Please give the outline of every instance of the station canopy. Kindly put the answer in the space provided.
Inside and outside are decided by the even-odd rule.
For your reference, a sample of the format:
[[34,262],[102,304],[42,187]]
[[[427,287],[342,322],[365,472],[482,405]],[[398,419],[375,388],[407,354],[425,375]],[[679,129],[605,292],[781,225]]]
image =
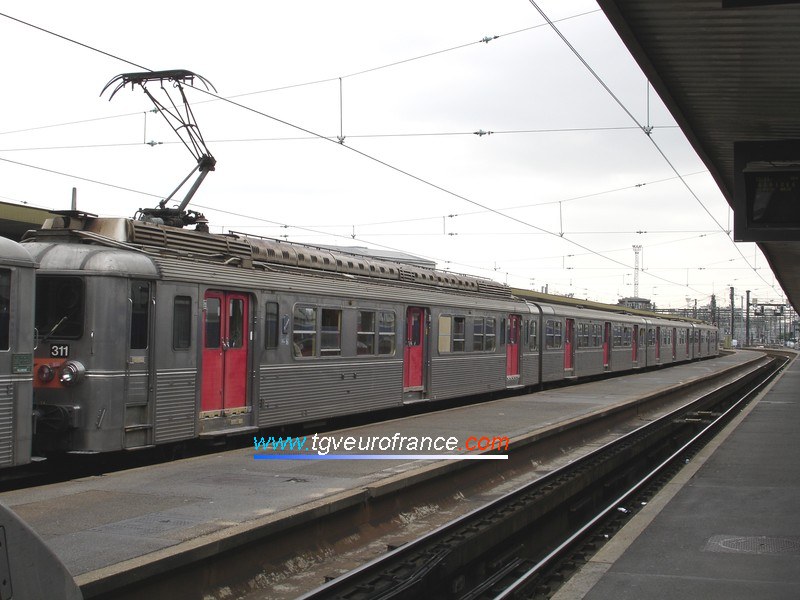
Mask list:
[[766,257],[790,303],[800,312],[800,66],[800,0],[597,0],[599,4],[701,158],[734,211],[734,240],[756,242]]

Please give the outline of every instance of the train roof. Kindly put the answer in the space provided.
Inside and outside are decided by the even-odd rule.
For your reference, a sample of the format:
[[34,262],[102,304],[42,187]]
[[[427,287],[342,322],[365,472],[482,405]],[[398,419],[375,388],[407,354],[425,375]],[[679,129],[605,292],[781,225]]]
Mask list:
[[[103,218],[75,211],[64,211],[46,221],[41,230],[29,232],[24,239],[46,269],[73,270],[101,270],[151,278],[162,276],[168,279],[191,281],[212,281],[238,286],[265,287],[264,272],[270,272],[270,287],[301,292],[318,292],[321,284],[331,293],[344,296],[353,295],[391,300],[401,297],[408,302],[448,303],[463,308],[480,308],[482,298],[492,298],[492,307],[519,310],[523,301],[552,309],[559,314],[568,306],[588,317],[610,312],[625,315],[633,322],[640,318],[702,323],[692,319],[682,319],[640,310],[513,288],[488,279],[448,272],[384,258],[368,257],[325,246],[316,246],[238,233],[217,234],[122,218]],[[36,243],[72,243],[72,249],[55,256]],[[379,289],[369,284],[383,284]]]
[[639,309],[635,309],[621,305],[615,305],[580,299],[537,292],[520,288],[511,288],[511,292],[518,297],[523,298],[538,304],[546,304],[596,310],[646,318],[651,320],[656,319],[668,321],[690,322],[691,323],[708,325],[703,320],[663,314]]
[[38,241],[36,242],[26,242],[25,245],[37,260],[40,269],[67,274],[90,272],[111,276],[150,278],[155,278],[159,276],[158,268],[150,257],[142,253],[131,252],[124,249],[96,245],[78,244],[69,244],[56,246],[52,243]]
[[34,259],[25,247],[14,241],[6,238],[0,237],[0,256],[2,256],[2,264],[6,266],[36,267],[36,263]]
[[513,312],[528,308],[523,301],[513,297],[508,287],[491,281],[387,261],[379,261],[304,245],[236,235],[219,235],[124,219],[102,219],[80,214],[59,216],[48,221],[41,230],[29,232],[23,241],[41,259],[43,269],[64,272],[87,271],[180,281],[205,282],[236,287],[290,291],[299,294],[318,294],[322,288],[326,294],[342,297],[441,304],[468,309],[489,308]]
[[510,288],[493,280],[428,268],[417,265],[367,257],[326,247],[301,244],[237,233],[215,234],[204,231],[190,230],[130,219],[114,218],[99,218],[94,215],[67,210],[58,216],[48,219],[40,230],[26,234],[26,241],[79,242],[94,243],[147,252],[153,254],[191,259],[195,258],[220,261],[245,267],[262,264],[306,271],[311,270],[389,280],[512,300]]

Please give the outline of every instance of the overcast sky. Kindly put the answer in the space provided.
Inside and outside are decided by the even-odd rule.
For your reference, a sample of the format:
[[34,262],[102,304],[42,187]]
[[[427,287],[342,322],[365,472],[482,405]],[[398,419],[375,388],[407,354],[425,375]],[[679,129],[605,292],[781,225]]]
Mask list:
[[[139,89],[124,88],[110,101],[99,92],[113,76],[132,71],[186,68],[207,78],[220,93],[253,111],[188,90],[198,123],[217,164],[189,207],[206,213],[213,231],[234,230],[304,242],[383,247],[433,258],[441,268],[488,277],[513,285],[614,303],[621,296],[633,296],[634,243],[642,246],[639,294],[662,306],[706,305],[714,292],[720,304],[729,304],[729,286],[765,301],[781,299],[781,290],[755,244],[734,244],[726,231],[732,225],[729,207],[703,166],[594,1],[539,1],[540,6],[619,100],[618,104],[526,0],[411,0],[400,4],[370,0],[311,0],[211,3],[2,0],[0,8],[0,51],[4,57],[0,122],[0,200],[50,208],[68,209],[73,185],[78,188],[78,208],[104,216],[129,216],[167,196],[196,163]],[[95,51],[7,18],[11,16],[89,46]],[[651,140],[636,124],[652,126]],[[277,120],[334,140],[323,140]]]

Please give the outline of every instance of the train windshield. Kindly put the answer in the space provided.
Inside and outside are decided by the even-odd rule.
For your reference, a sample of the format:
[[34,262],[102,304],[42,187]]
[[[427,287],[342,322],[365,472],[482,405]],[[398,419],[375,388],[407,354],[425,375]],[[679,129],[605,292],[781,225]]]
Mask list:
[[40,342],[50,338],[67,339],[79,339],[83,332],[84,310],[84,286],[81,278],[65,276],[37,276],[36,293],[35,320]]

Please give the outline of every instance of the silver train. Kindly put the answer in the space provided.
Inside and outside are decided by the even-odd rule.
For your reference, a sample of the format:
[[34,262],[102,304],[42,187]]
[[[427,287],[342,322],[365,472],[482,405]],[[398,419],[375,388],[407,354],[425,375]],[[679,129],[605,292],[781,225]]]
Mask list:
[[[41,230],[29,232],[21,246],[3,239],[0,284],[4,314],[0,335],[2,378],[11,385],[0,387],[0,467],[30,461],[32,435],[35,452],[98,453],[155,446],[199,438],[241,434],[298,423],[314,424],[333,417],[467,395],[538,386],[543,383],[705,358],[718,353],[718,331],[710,325],[555,304],[516,296],[507,287],[487,280],[239,234],[217,235],[126,219],[107,219],[67,211],[47,221]],[[35,314],[30,313],[35,267]]]
[[8,239],[0,238],[0,468],[28,463],[31,459],[32,419],[33,346],[34,342],[33,318],[34,260],[24,247]]

